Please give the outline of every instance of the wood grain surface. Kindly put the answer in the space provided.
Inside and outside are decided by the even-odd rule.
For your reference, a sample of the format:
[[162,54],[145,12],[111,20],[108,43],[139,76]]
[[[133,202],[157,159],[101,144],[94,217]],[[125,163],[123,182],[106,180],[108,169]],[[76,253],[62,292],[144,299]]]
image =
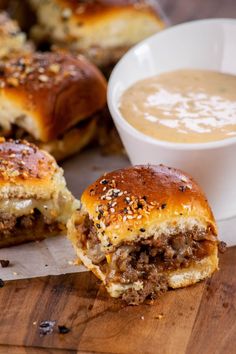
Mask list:
[[[234,273],[236,256],[236,247],[227,250],[225,254],[221,256],[220,269],[211,279],[188,288],[171,291],[164,295],[152,305],[145,304],[137,307],[125,306],[121,301],[109,298],[104,289],[93,275],[87,272],[83,273],[9,282],[0,290],[0,353],[42,353],[44,348],[47,353],[119,353],[194,354],[219,353],[234,354],[236,339],[236,278]],[[53,332],[44,336],[40,336],[39,327],[40,322],[45,320],[56,321]],[[58,334],[57,325],[64,325],[71,329],[68,334]]]
[[[236,277],[235,273],[236,261],[236,247],[227,250],[220,260],[220,271],[214,274],[212,278],[189,288],[170,291],[151,305],[142,305],[138,307],[125,306],[119,301],[109,298],[104,289],[91,273],[83,273],[8,282],[0,290],[0,354],[41,354],[46,352],[50,354],[79,353],[126,353],[185,354],[236,354]],[[236,17],[236,0],[160,0],[163,9],[173,24],[197,18],[216,17]],[[56,321],[53,332],[44,336],[40,336],[39,329],[40,322],[47,320]],[[71,329],[68,334],[59,334],[57,325],[64,325]]]

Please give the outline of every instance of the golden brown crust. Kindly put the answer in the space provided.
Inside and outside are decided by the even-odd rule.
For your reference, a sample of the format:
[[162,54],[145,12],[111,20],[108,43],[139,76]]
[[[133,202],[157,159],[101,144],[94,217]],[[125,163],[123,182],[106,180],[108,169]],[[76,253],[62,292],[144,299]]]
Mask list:
[[[76,16],[82,20],[87,20],[92,18],[101,16],[101,10],[104,14],[112,13],[110,12],[115,11],[129,8],[138,10],[142,9],[142,11],[148,11],[157,15],[159,15],[159,11],[156,1],[140,0],[91,0],[86,2],[74,0],[53,0],[58,3],[62,8],[71,9],[73,16]],[[64,17],[67,18],[66,13],[64,13]]]
[[30,181],[38,181],[48,179],[55,173],[56,169],[55,160],[48,154],[43,151],[38,149],[35,145],[31,144],[26,141],[15,141],[11,140],[5,141],[5,139],[1,137],[0,144],[0,185],[5,184],[9,182],[14,184],[23,183],[27,180],[27,184]]
[[14,57],[1,63],[0,90],[5,99],[10,101],[22,110],[22,115],[26,115],[31,119],[35,121],[35,125],[39,129],[28,131],[37,139],[47,142],[60,136],[72,126],[88,117],[103,107],[106,101],[106,81],[98,69],[81,56],[76,57],[65,53],[34,53],[27,55]]
[[104,234],[112,244],[117,244],[126,239],[131,240],[141,234],[140,229],[151,229],[163,223],[170,222],[175,225],[178,219],[182,223],[191,219],[197,221],[207,228],[209,227],[214,235],[217,234],[215,221],[211,210],[205,196],[200,188],[192,178],[179,170],[161,165],[157,166],[150,165],[148,166],[138,166],[130,167],[112,172],[104,175],[86,189],[81,198],[84,211],[88,212],[90,216],[94,221],[101,240],[105,239]]

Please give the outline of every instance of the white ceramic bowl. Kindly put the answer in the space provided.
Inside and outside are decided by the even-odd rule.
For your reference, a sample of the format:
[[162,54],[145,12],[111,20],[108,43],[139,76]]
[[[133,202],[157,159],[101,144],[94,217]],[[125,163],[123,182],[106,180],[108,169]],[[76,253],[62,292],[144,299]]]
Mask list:
[[160,141],[143,134],[131,126],[122,116],[118,108],[120,97],[126,88],[137,81],[163,72],[184,68],[194,68],[212,70],[236,74],[236,20],[228,19],[210,19],[191,22],[175,26],[161,32],[151,37],[134,47],[122,58],[113,71],[108,86],[108,103],[110,111],[132,164],[140,164],[149,163],[158,164],[162,163],[174,167],[182,169],[192,175],[198,182],[206,193],[217,220],[222,220],[236,216],[236,137],[219,141],[206,143],[184,144]]

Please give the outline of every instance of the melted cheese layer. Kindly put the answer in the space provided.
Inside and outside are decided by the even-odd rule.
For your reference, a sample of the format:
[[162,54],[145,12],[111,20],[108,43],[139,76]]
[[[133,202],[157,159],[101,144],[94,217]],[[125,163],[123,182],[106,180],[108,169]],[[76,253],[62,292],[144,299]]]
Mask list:
[[15,199],[4,200],[0,200],[0,208],[2,213],[8,213],[15,216],[19,217],[24,215],[28,215],[33,213],[34,209],[36,209],[40,211],[42,215],[53,221],[57,220],[59,222],[66,224],[72,213],[76,209],[80,207],[79,201],[73,199],[69,196],[59,195],[57,199],[48,200],[38,199],[39,200],[33,199],[27,199],[23,200]]

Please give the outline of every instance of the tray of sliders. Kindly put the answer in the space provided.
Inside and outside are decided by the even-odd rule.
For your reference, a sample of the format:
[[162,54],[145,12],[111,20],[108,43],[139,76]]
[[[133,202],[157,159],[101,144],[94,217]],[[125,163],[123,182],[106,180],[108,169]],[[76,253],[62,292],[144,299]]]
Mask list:
[[[166,21],[156,2],[142,1],[121,2],[99,1],[80,2],[55,0],[29,0],[20,5],[18,1],[2,2],[4,10],[0,14],[0,153],[0,287],[4,287],[13,281],[23,279],[38,282],[32,278],[64,275],[70,277],[86,272],[86,276],[97,280],[102,294],[97,302],[113,302],[111,307],[116,313],[125,308],[141,308],[175,296],[179,287],[193,298],[198,282],[202,288],[222,271],[218,255],[236,244],[233,232],[236,226],[236,94],[236,60],[236,45],[231,39],[236,32],[236,20],[212,20],[196,21],[165,29]],[[52,334],[56,321],[49,318],[39,324],[39,338]],[[135,347],[125,350],[118,346],[113,350],[108,343],[109,352],[133,353]],[[85,351],[100,352],[99,339],[95,346],[84,344]],[[62,335],[71,330],[64,326],[57,327]],[[78,299],[90,298],[90,292],[96,291],[96,287]],[[66,343],[56,348],[74,349]],[[155,352],[154,348],[147,346],[147,352]],[[163,319],[162,311],[154,319]],[[144,320],[145,315],[139,313],[139,319]],[[36,340],[32,345],[41,346]]]

